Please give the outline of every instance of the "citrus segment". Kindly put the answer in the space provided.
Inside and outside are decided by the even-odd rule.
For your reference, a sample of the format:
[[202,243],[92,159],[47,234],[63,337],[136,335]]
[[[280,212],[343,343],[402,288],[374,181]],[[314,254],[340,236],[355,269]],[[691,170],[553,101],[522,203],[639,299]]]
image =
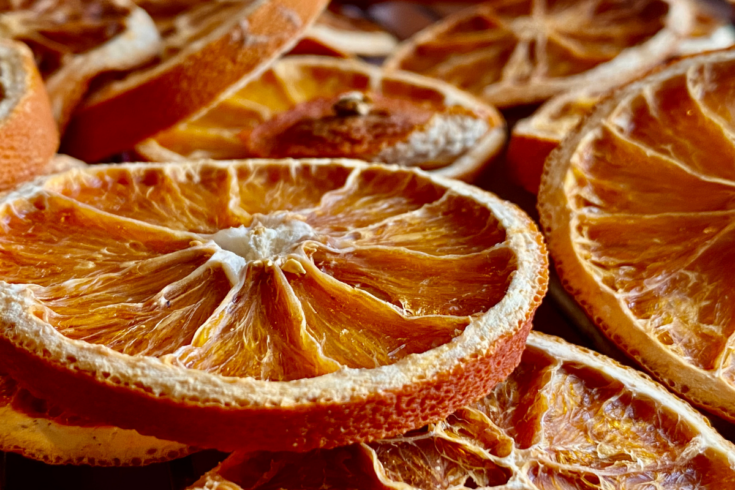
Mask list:
[[735,394],[725,374],[732,361],[730,347],[735,311],[728,306],[732,285],[733,197],[735,190],[731,161],[732,130],[724,112],[725,101],[732,95],[733,79],[725,74],[732,66],[733,52],[728,50],[682,59],[620,89],[598,107],[549,158],[539,199],[542,221],[546,227],[564,283],[600,327],[625,350],[673,388],[696,403],[732,419],[735,412]]
[[253,265],[247,268],[244,280],[234,290],[228,305],[221,309],[198,331],[190,346],[185,346],[171,357],[186,367],[209,371],[224,375],[288,381],[316,376],[337,370],[340,365],[333,360],[324,356],[315,339],[304,328],[304,314],[297,298],[289,286],[280,268],[266,265]]
[[129,148],[160,131],[207,108],[227,91],[232,91],[257,75],[263,66],[291,47],[325,7],[327,1],[305,2],[298,0],[238,0],[227,2],[175,2],[171,9],[152,14],[162,37],[163,47],[156,62],[103,85],[90,95],[74,114],[64,135],[63,144],[64,152],[87,161],[95,161]]
[[386,61],[387,68],[411,71],[447,81],[501,107],[538,102],[565,91],[603,83],[625,82],[637,73],[654,66],[676,50],[679,42],[692,28],[695,7],[689,2],[667,2],[656,0],[644,2],[570,2],[506,1],[498,0],[469,8],[447,17],[410,38]]
[[[6,313],[3,358],[8,370],[30,389],[83,416],[165,438],[189,441],[201,446],[305,449],[399,433],[455,408],[460,399],[468,401],[512,369],[546,284],[544,248],[530,221],[520,211],[473,187],[396,167],[371,166],[349,161],[267,161],[101,166],[54,175],[5,198],[0,208],[5,223],[0,240],[0,265],[8,282],[0,287]],[[360,243],[363,231],[377,234],[380,227],[392,229],[368,246]],[[25,328],[33,340],[19,340]]]
[[423,256],[417,253],[391,247],[362,248],[351,252],[336,252],[320,245],[310,256],[318,268],[341,282],[365,291],[412,314],[423,315],[471,315],[488,309],[502,299],[515,266],[512,253],[506,248],[500,247],[484,252],[454,258]]
[[426,489],[487,488],[533,490],[633,488],[682,489],[713,489],[735,484],[735,471],[731,466],[735,447],[719,435],[700,414],[648,378],[605,357],[545,335],[532,333],[519,367],[483,399],[463,407],[445,419],[397,438],[350,446],[304,453],[236,452],[190,488],[208,490],[357,488],[361,490],[384,489]]
[[[445,255],[478,253],[488,248],[499,244],[506,240],[506,231],[499,224],[498,218],[490,211],[477,203],[468,203],[463,197],[452,192],[447,192],[439,199],[411,212],[405,213],[357,230],[353,237],[355,244],[362,246],[397,246],[431,255]],[[454,230],[448,236],[445,230]]]
[[279,210],[292,211],[319,207],[323,195],[344,187],[352,170],[337,165],[301,166],[292,167],[277,165],[252,168],[242,167],[236,170],[236,180],[239,191],[239,199],[240,207],[248,213],[254,214],[258,213],[265,214]]
[[246,221],[247,215],[238,209],[230,207],[231,187],[237,181],[228,169],[211,168],[194,173],[183,168],[166,172],[153,168],[137,171],[121,168],[103,172],[80,173],[68,178],[53,179],[49,183],[50,188],[77,201],[118,216],[141,219],[149,223],[177,230],[186,230],[201,233],[213,233],[220,229],[235,226]]
[[287,58],[279,61],[259,78],[205,113],[175,126],[138,145],[135,149],[147,159],[155,161],[179,160],[204,157],[220,159],[250,157],[272,158],[343,157],[420,167],[448,177],[471,178],[500,151],[505,123],[495,109],[460,91],[442,83],[403,73],[385,74],[378,68],[352,60],[306,56]]

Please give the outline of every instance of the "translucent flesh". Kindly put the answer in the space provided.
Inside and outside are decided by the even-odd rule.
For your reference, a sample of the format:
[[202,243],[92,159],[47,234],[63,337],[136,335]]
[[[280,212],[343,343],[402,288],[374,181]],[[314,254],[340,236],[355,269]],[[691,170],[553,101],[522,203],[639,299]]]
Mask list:
[[[285,157],[304,158],[315,155],[373,160],[380,150],[409,142],[411,135],[425,132],[426,122],[413,124],[417,114],[427,121],[434,114],[454,115],[458,111],[465,116],[485,120],[491,130],[502,125],[502,121],[491,115],[478,113],[477,108],[445,103],[448,96],[437,89],[404,80],[378,76],[360,67],[322,65],[308,62],[290,62],[286,59],[200,117],[155,135],[155,141],[166,149],[189,158],[281,158]],[[370,117],[335,118],[330,110],[326,116],[312,117],[313,105],[322,100],[334,100],[344,94],[353,91],[367,92],[372,99],[385,98],[384,105],[393,108],[389,115],[371,113]],[[447,166],[446,162],[439,163],[428,160],[422,167]],[[298,125],[298,145],[292,133]],[[322,146],[322,153],[313,149]]]
[[[114,167],[72,172],[54,177],[26,197],[19,196],[0,207],[0,269],[6,282],[23,285],[30,291],[34,314],[68,337],[106,346],[124,354],[156,357],[175,365],[227,375],[273,380],[292,380],[322,375],[344,367],[369,368],[388,364],[446,343],[461,334],[473,316],[488,311],[504,297],[517,264],[503,230],[489,209],[470,198],[452,194],[425,178],[407,171],[370,168],[354,170],[337,165],[273,164]],[[238,256],[218,232],[228,229],[247,251]],[[284,234],[268,248],[252,244],[274,232]]]
[[399,68],[440,78],[472,92],[482,94],[486,86],[550,78],[563,78],[581,73],[614,58],[626,49],[646,41],[662,29],[668,9],[667,3],[657,0],[643,2],[598,0],[580,1],[515,1],[495,0],[457,14],[416,45],[399,59]]
[[735,473],[722,450],[710,447],[694,426],[663,401],[653,399],[639,389],[637,378],[622,380],[582,361],[572,361],[535,347],[528,347],[517,370],[482,400],[427,428],[409,433],[400,438],[330,450],[313,451],[305,454],[279,453],[236,454],[228,459],[218,471],[218,479],[249,489],[317,490],[322,488],[391,489],[435,489],[514,488],[526,490],[568,490],[719,489],[735,483]]
[[575,152],[565,185],[575,215],[572,236],[577,252],[591,273],[607,288],[620,298],[622,306],[648,335],[693,366],[706,370],[732,384],[732,378],[725,374],[732,366],[731,345],[735,327],[735,310],[732,291],[735,284],[735,151],[732,143],[735,129],[730,122],[730,109],[724,102],[735,96],[735,79],[724,74],[734,63],[730,61],[704,64],[653,83],[622,101],[597,129],[584,137]]

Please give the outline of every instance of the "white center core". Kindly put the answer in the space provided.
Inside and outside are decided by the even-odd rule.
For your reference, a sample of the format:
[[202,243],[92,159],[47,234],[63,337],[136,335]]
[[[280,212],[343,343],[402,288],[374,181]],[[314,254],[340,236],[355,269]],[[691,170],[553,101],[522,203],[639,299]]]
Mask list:
[[296,219],[292,213],[285,212],[266,215],[256,215],[249,227],[242,226],[220,230],[212,236],[213,241],[224,250],[229,251],[243,258],[248,262],[278,258],[283,257],[292,252],[294,248],[306,240],[315,237],[315,233],[312,227],[300,219]]
[[[280,212],[268,215],[256,214],[249,227],[242,226],[220,230],[210,238],[221,248],[211,259],[221,264],[233,285],[237,283],[239,275],[246,267],[248,263],[259,261],[271,261],[281,267],[288,254],[293,253],[302,242],[314,238],[316,234],[313,228],[290,212]],[[285,266],[289,265],[286,259]]]

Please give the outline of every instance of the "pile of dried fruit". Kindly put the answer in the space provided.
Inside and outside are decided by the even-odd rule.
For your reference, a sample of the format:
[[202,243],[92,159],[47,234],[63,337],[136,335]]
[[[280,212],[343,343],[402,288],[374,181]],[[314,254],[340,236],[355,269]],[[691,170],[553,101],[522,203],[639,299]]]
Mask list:
[[[28,0],[0,3],[0,223],[0,449],[54,464],[134,466],[175,459],[206,448],[233,453],[189,488],[211,490],[428,489],[735,489],[735,449],[686,401],[632,368],[554,337],[529,331],[550,279],[547,243],[563,286],[608,337],[667,387],[704,409],[735,423],[735,310],[731,296],[735,283],[735,70],[735,31],[728,20],[729,7],[700,0],[498,0],[464,5],[277,0]],[[543,236],[532,219],[517,206],[470,184],[505,154],[514,179],[537,194]],[[533,107],[534,114],[514,125],[507,153],[505,119]]]

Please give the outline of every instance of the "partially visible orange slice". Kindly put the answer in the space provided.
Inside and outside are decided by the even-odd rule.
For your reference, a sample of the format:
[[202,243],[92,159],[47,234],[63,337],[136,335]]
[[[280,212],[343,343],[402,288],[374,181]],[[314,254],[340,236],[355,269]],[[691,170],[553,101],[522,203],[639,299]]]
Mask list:
[[96,166],[46,178],[0,199],[0,275],[0,363],[30,391],[83,416],[115,426],[200,447],[299,450],[338,445],[396,435],[434,420],[481,396],[511,372],[519,360],[532,317],[547,287],[547,264],[543,242],[532,221],[516,207],[474,187],[411,170],[349,161],[263,161]]
[[365,444],[305,453],[235,453],[188,490],[317,490],[325,488],[372,490],[396,489],[407,490],[445,489],[588,490],[598,489],[717,490],[735,486],[735,446],[717,433],[706,420],[687,404],[641,374],[610,359],[543,334],[531,333],[521,364],[510,377],[481,400],[462,408],[444,420],[396,438]]
[[293,46],[324,8],[328,0],[303,1],[299,0],[234,0],[223,2],[173,2],[173,11],[166,10],[169,2],[163,2],[163,11],[154,16],[163,39],[163,48],[157,62],[105,85],[90,95],[74,114],[64,135],[62,145],[64,152],[86,161],[97,161],[114,153],[127,150],[142,140],[208,107],[227,91],[233,91],[258,74],[262,67]]
[[544,162],[548,156],[560,143],[599,102],[605,92],[589,91],[572,91],[557,96],[547,101],[536,110],[532,116],[521,120],[514,126],[511,139],[508,148],[507,157],[511,170],[513,179],[524,187],[528,191],[536,194],[539,188]]
[[182,161],[189,158],[304,157],[344,157],[421,167],[441,176],[471,180],[501,151],[505,138],[505,122],[496,109],[449,85],[407,73],[385,74],[381,69],[357,61],[320,57],[291,57],[279,61],[259,78],[200,117],[184,122],[138,145],[136,149],[144,158],[154,161]]
[[291,54],[316,54],[343,57],[361,56],[370,57],[384,57],[390,54],[398,43],[397,39],[390,33],[366,19],[348,16],[336,10],[325,10],[294,48]]
[[[536,110],[533,115],[518,122],[513,129],[507,155],[514,179],[526,189],[534,194],[538,192],[544,162],[546,158],[595,106],[609,87],[602,85],[590,89],[568,92],[552,98]],[[704,2],[696,2],[697,13],[692,33],[679,45],[678,54],[693,54],[704,51],[729,47],[735,44],[735,30],[724,16]]]
[[58,133],[52,116],[47,94],[30,50],[23,44],[7,40],[0,40],[0,120],[0,191],[9,189],[42,173],[58,147]]
[[621,83],[654,66],[676,50],[679,43],[692,29],[694,10],[690,0],[647,0],[641,1],[583,0],[567,2],[493,0],[449,16],[408,39],[386,62],[386,68],[412,71],[444,80],[473,93],[500,108],[539,102],[568,90]]
[[24,41],[31,47],[42,75],[45,80],[55,120],[62,132],[77,105],[81,102],[93,81],[106,72],[125,71],[142,65],[153,59],[161,49],[160,37],[151,18],[129,0],[102,0],[82,1],[32,0],[23,2],[5,2],[0,8],[0,36]]
[[173,442],[162,441],[149,436],[143,436],[134,431],[99,425],[67,413],[21,389],[13,379],[0,373],[0,451],[18,453],[26,457],[52,464],[83,464],[95,466],[139,466],[179,458],[191,452],[185,445]]
[[735,204],[735,129],[731,108],[735,101],[735,49],[680,59],[618,90],[598,104],[593,113],[547,158],[538,199],[541,218],[562,283],[606,335],[657,377],[687,399],[730,420],[735,420],[735,358],[732,353],[735,324],[733,303]]

